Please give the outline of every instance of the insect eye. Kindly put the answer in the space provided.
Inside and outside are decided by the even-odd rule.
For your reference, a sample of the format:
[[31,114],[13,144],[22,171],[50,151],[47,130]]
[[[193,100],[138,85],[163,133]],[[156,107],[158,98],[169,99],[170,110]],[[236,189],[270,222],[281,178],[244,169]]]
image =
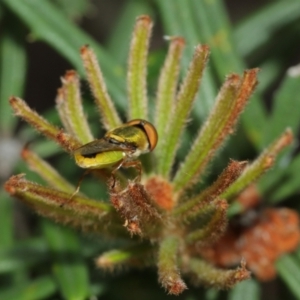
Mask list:
[[149,150],[152,151],[156,146],[158,139],[157,131],[156,130],[154,126],[149,122],[145,120],[141,119],[135,119],[125,123],[132,126],[136,126],[142,128],[145,133],[146,133],[149,144]]
[[144,124],[144,129],[148,137],[149,142],[150,146],[150,151],[152,151],[156,146],[158,139],[158,137],[157,132],[155,128],[151,123],[148,122]]

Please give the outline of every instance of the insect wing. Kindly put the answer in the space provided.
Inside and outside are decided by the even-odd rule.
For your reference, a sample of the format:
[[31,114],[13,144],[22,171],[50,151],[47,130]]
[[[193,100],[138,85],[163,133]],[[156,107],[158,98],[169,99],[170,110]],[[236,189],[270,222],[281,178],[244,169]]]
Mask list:
[[116,150],[124,150],[123,148],[118,145],[113,144],[104,139],[98,139],[84,145],[74,151],[74,155],[76,151],[76,153],[80,153],[83,156],[91,156],[95,155],[99,153]]
[[117,145],[112,144],[103,139],[99,139],[82,146],[74,151],[74,157],[77,164],[78,165],[83,168],[106,168],[114,165],[123,160],[126,155],[126,151]]

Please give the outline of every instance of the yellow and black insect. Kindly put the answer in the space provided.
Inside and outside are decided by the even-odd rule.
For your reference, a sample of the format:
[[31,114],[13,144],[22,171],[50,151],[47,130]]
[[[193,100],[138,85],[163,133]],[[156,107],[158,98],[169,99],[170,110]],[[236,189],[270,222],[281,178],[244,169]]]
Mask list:
[[75,150],[73,153],[77,165],[86,169],[97,169],[112,168],[112,176],[121,167],[136,167],[139,171],[139,180],[141,176],[141,163],[136,159],[139,155],[150,152],[155,149],[158,139],[157,131],[154,126],[148,121],[141,119],[134,119],[122,125],[107,132],[103,138],[93,141],[82,146]]

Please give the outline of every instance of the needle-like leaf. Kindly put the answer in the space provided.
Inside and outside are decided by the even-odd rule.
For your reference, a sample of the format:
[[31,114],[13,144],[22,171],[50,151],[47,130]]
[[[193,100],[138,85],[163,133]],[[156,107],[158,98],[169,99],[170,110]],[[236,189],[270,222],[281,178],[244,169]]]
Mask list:
[[149,42],[150,37],[152,28],[152,21],[148,16],[144,15],[137,18],[136,25],[135,25],[131,42],[128,66],[128,73],[127,77],[128,87],[129,109],[129,119],[133,119],[137,118],[148,119],[148,113],[147,86],[146,82],[147,72],[147,58],[148,54]]

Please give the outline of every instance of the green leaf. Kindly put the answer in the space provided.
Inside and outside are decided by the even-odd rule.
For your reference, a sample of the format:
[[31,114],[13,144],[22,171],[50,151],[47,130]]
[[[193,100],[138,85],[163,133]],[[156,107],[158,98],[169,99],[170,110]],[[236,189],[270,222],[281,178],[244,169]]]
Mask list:
[[82,102],[82,98],[80,88],[80,80],[78,74],[74,71],[67,71],[62,79],[62,87],[58,90],[58,94],[56,98],[56,103],[59,114],[62,122],[67,131],[72,135],[77,137],[78,140],[83,144],[85,144],[95,139],[94,138],[90,130],[83,106]]
[[210,159],[215,155],[216,151],[233,130],[238,118],[246,104],[257,83],[257,69],[246,71],[242,79],[237,75],[235,74],[228,76],[220,91],[213,109],[197,136],[191,149],[186,158],[175,175],[174,182],[175,189],[185,188],[194,181],[197,175],[203,173]]
[[23,159],[27,164],[30,169],[36,173],[42,178],[51,186],[59,190],[72,194],[75,190],[77,188],[70,183],[62,176],[60,174],[57,170],[53,168],[50,164],[35,153],[31,151],[27,148],[24,148],[22,152],[22,157]]
[[268,125],[264,131],[264,144],[266,145],[282,132],[286,127],[290,127],[295,135],[297,133],[300,126],[300,109],[296,109],[299,104],[299,98],[300,74],[297,76],[292,76],[288,72],[282,83],[280,87],[277,91],[275,95],[274,102],[270,118],[268,120]]
[[[272,140],[276,135],[287,127],[290,127],[295,135],[296,135],[300,127],[300,109],[295,109],[298,105],[298,100],[297,96],[299,92],[300,76],[292,76],[288,73],[276,94],[275,95],[274,103],[271,115],[268,121],[268,125],[264,131],[264,142],[265,144]],[[299,186],[299,182],[297,174],[300,162],[299,158],[292,159],[292,151],[288,151],[279,159],[271,172],[262,178],[259,185],[261,191],[269,193],[269,200],[272,202],[277,202],[284,199],[297,190]],[[281,182],[285,184],[277,184]]]
[[[147,255],[152,256],[153,254],[150,249],[148,244],[136,244],[129,247],[129,246],[123,248],[110,250],[103,252],[95,261],[97,267],[105,270],[109,269],[112,271],[119,267],[126,266],[130,266],[132,262],[134,266],[138,264],[143,265],[149,265],[149,261],[153,262],[150,258],[145,259]],[[99,254],[99,248],[98,251]]]
[[6,248],[1,248],[0,253],[0,274],[23,270],[34,265],[36,265],[46,261],[49,257],[49,251],[47,246],[44,240],[40,239],[33,239],[29,238],[24,241],[16,241],[16,243],[9,248],[5,249]]
[[52,267],[53,273],[59,286],[63,298],[69,300],[85,300],[89,295],[89,288],[90,290],[87,266],[84,261],[81,254],[81,249],[79,241],[76,235],[72,231],[65,228],[59,227],[50,222],[44,221],[43,224],[43,230],[53,254],[54,262]]
[[[192,4],[195,17],[194,18],[198,28],[201,28],[203,42],[207,43],[211,48],[212,62],[218,74],[219,80],[222,81],[225,75],[231,72],[242,72],[246,67],[245,63],[237,53],[234,41],[233,43],[232,31],[227,13],[225,9],[223,1],[206,1],[188,0]],[[242,121],[245,126],[244,129],[249,139],[258,147],[261,143],[261,130],[265,125],[265,114],[260,97],[254,96],[251,100],[246,111],[242,116]]]
[[180,88],[176,98],[175,108],[171,110],[171,115],[169,118],[167,125],[166,137],[164,138],[163,145],[160,149],[160,156],[158,162],[158,169],[159,173],[166,177],[170,175],[172,166],[178,146],[180,145],[180,138],[193,105],[195,101],[195,98],[199,88],[200,83],[202,84],[203,72],[208,59],[209,52],[207,47],[198,45],[196,48],[187,73]]
[[57,6],[65,13],[67,17],[75,19],[77,19],[90,12],[91,12],[91,5],[90,1],[82,0],[55,0]]
[[[49,138],[59,143],[64,148],[68,151],[72,151],[82,145],[75,137],[68,134],[64,132],[59,128],[50,123],[36,112],[29,107],[26,102],[19,98],[15,97],[11,97],[9,101],[12,108],[15,114],[16,115],[21,117],[31,125],[36,128],[39,132],[45,135]],[[58,136],[63,136],[65,139],[58,138]]]
[[[192,12],[192,8],[187,1],[175,0],[157,0],[156,2],[160,11],[164,27],[165,34],[173,36],[182,36],[186,41],[186,49],[183,58],[183,70],[187,69],[191,58],[193,54],[195,46],[203,42],[201,35],[201,30],[193,20]],[[202,80],[202,84],[195,102],[195,115],[198,120],[203,120],[208,114],[213,105],[215,97],[217,93],[217,88],[212,76],[212,72],[210,68],[207,68],[204,73]]]
[[12,117],[13,113],[8,101],[10,96],[14,95],[22,95],[25,81],[26,65],[26,56],[23,41],[20,37],[20,33],[15,29],[18,28],[19,22],[11,15],[7,14],[7,17],[3,20],[0,43],[0,67],[1,65],[0,74],[0,133],[5,134],[12,134],[17,121],[17,118]]
[[[180,34],[187,39],[187,45],[194,46],[199,42],[204,43],[211,47],[212,57],[212,61],[218,73],[219,81],[223,80],[224,74],[228,74],[233,71],[237,71],[241,72],[245,67],[243,62],[234,49],[234,44],[232,41],[231,32],[225,10],[221,1],[202,1],[190,0],[186,1],[176,0],[167,0],[163,1],[157,0],[160,9],[162,14],[166,32],[176,35]],[[265,125],[265,112],[260,98],[255,95],[251,100],[242,118],[247,137],[252,141],[257,148],[261,147],[262,132],[261,130]],[[212,78],[210,69],[203,78],[203,83],[195,106],[196,114],[202,120],[209,112],[214,102],[214,98],[216,94],[216,88]]]
[[225,192],[221,194],[220,198],[231,199],[240,192],[247,187],[251,183],[257,180],[261,176],[269,169],[273,166],[274,160],[282,150],[291,144],[293,140],[293,137],[291,132],[288,128],[256,158],[253,162],[246,167],[244,171],[238,179],[232,184],[229,187]]
[[[39,154],[42,158],[46,158],[54,155],[61,152],[61,150],[58,145],[53,142],[53,141],[46,139],[41,139],[35,142],[34,143],[34,148],[35,152],[39,153]],[[35,134],[36,136],[36,131]]]
[[[176,96],[178,85],[178,80],[180,68],[180,63],[182,56],[182,52],[185,44],[184,39],[179,37],[175,37],[170,39],[169,49],[162,67],[160,73],[158,80],[158,84],[156,96],[156,104],[154,116],[155,116],[155,123],[158,137],[161,137],[168,133],[167,126],[168,122],[168,118],[166,118],[170,113],[170,108],[175,107]],[[156,153],[158,156],[161,151],[160,147],[164,147],[163,143],[159,143],[157,146]]]
[[297,299],[300,299],[300,284],[299,286],[300,278],[300,269],[299,262],[296,258],[291,255],[285,255],[280,258],[276,263],[276,268],[279,274],[279,275],[286,284],[290,289]]
[[13,214],[13,201],[11,197],[9,197],[1,188],[0,193],[0,229],[1,227],[0,242],[1,248],[4,249],[12,245],[14,240],[14,228],[13,219],[14,221]]
[[[205,299],[208,300],[217,300],[220,293],[220,291],[216,289],[212,288],[211,288],[207,290],[206,289],[205,295]],[[196,298],[194,299],[196,300]]]
[[286,69],[286,68],[283,62],[276,57],[270,57],[270,58],[266,60],[260,64],[260,74],[259,78],[260,78],[258,87],[257,88],[258,92],[262,93],[266,91],[275,82],[279,75],[283,73],[284,69]]
[[107,91],[106,84],[101,69],[94,51],[87,46],[83,46],[80,51],[88,82],[90,86],[91,91],[93,95],[96,106],[101,117],[101,122],[106,129],[110,129],[119,126],[121,122],[118,113],[110,96]]
[[118,18],[117,23],[114,27],[108,41],[107,48],[110,54],[118,61],[123,64],[125,64],[127,60],[129,48],[129,43],[136,18],[141,15],[146,14],[151,16],[153,13],[151,8],[149,4],[145,1],[128,0],[130,1],[125,1],[123,10]]
[[[285,1],[272,1],[264,8],[257,11],[235,27],[234,34],[234,39],[238,53],[244,57],[249,55],[262,46],[268,44],[271,36],[276,34],[279,29],[295,21],[300,19],[300,2],[297,0],[287,0]],[[278,39],[276,39],[276,43],[278,44]]]
[[260,296],[260,287],[258,282],[253,279],[249,279],[238,284],[231,290],[229,291],[228,300],[241,300],[239,299],[248,300],[257,300],[261,299]]
[[44,276],[29,282],[31,283],[26,283],[18,284],[0,291],[0,300],[10,300],[14,299],[23,300],[32,300],[47,299],[52,296],[56,291],[56,286],[55,282],[51,276]]
[[[211,50],[212,63],[217,72],[218,77],[220,82],[228,74],[234,72],[242,72],[246,67],[244,62],[241,57],[237,54],[233,40],[229,18],[225,9],[223,1],[207,1],[187,0],[193,13],[194,22],[196,26],[198,35],[203,43],[207,43]],[[261,99],[257,95],[251,99],[246,111],[242,116],[242,121],[245,125],[244,129],[249,139],[257,146],[259,146],[261,142],[261,133],[260,129],[264,126],[265,117]],[[255,122],[253,122],[254,116],[255,118]]]
[[234,72],[239,73],[243,71],[245,67],[241,58],[236,54],[235,45],[232,40],[231,28],[228,16],[224,6],[223,1],[208,1],[188,0],[192,9],[195,25],[196,23],[197,28],[201,28],[198,35],[201,37],[201,41],[207,43],[211,48],[212,63],[217,71],[219,79],[222,80],[230,72]]
[[43,0],[38,1],[32,0],[25,0],[21,1],[17,0],[3,0],[3,3],[22,19],[30,28],[34,37],[39,39],[47,43],[57,50],[61,55],[65,56],[80,73],[83,74],[83,68],[79,54],[79,48],[84,44],[89,44],[95,51],[105,75],[110,92],[112,93],[119,105],[119,106],[124,108],[125,79],[125,72],[122,66],[112,59],[108,53],[92,38],[81,30],[74,24],[67,20],[64,14],[49,1]]
[[178,238],[173,236],[169,235],[161,241],[160,246],[158,253],[158,268],[159,282],[168,292],[170,294],[178,295],[187,288],[185,284],[180,275],[178,264],[178,252],[179,242]]
[[148,105],[147,82],[147,68],[149,45],[153,24],[152,20],[147,16],[140,16],[136,21],[131,40],[130,47],[128,66],[127,77],[127,84],[129,103],[128,101],[129,108],[128,106],[129,112],[128,113],[129,119],[135,119],[137,118],[148,119]]
[[287,161],[291,164],[287,167],[285,162],[283,162],[283,167],[279,166],[276,168],[275,175],[269,179],[277,178],[275,182],[273,182],[271,193],[268,197],[268,201],[271,203],[277,203],[284,200],[288,197],[295,193],[299,192],[300,188],[300,178],[299,174],[300,166],[300,154],[292,161]]

